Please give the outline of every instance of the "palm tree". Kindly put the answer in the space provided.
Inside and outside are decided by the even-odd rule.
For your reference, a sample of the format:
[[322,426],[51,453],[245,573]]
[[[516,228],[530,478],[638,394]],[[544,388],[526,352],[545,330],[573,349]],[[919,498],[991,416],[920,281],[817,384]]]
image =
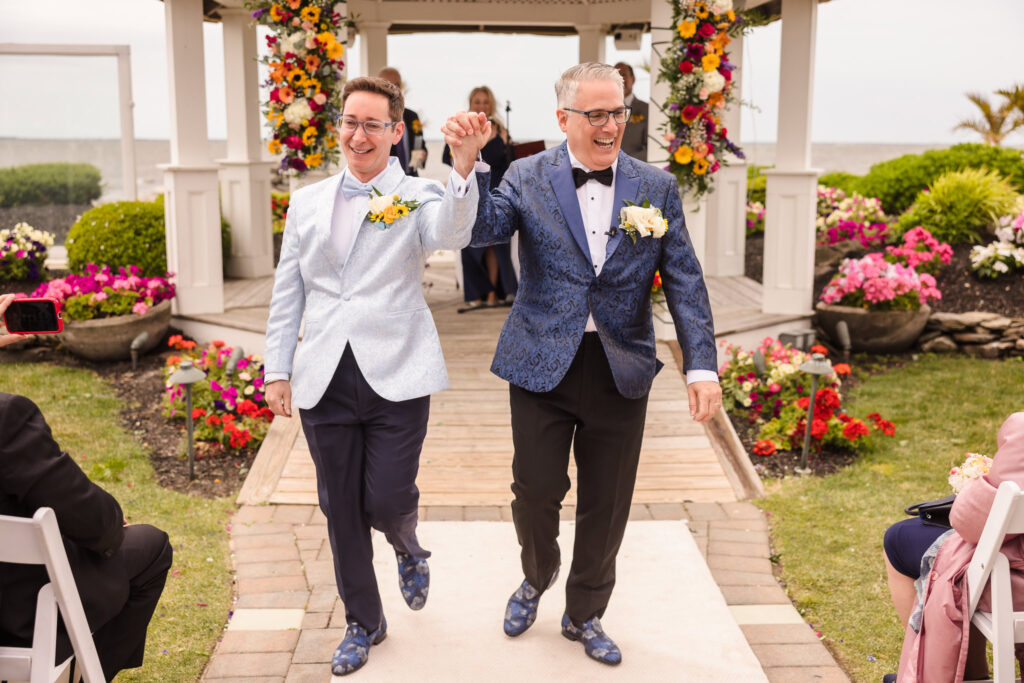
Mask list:
[[1024,118],[1024,84],[1015,84],[1010,88],[997,90],[996,93],[1006,99],[1008,104],[1013,108],[1017,110],[1017,115]]
[[1005,101],[995,108],[991,104],[986,97],[978,93],[967,93],[966,97],[981,110],[981,119],[964,119],[955,126],[953,130],[962,129],[974,131],[981,135],[985,143],[994,146],[999,146],[1004,138],[1018,128],[1024,127],[1024,120],[1015,113],[1016,105],[1012,99],[1004,95]]

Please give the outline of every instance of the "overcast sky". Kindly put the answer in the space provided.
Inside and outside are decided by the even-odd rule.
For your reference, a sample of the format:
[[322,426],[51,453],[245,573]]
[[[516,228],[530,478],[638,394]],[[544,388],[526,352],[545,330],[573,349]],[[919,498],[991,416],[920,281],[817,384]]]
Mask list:
[[[1019,44],[1024,22],[1024,0],[834,0],[819,7],[812,138],[818,142],[950,143],[977,139],[969,133],[951,131],[957,120],[975,114],[964,93],[971,90],[986,93],[1024,80],[1024,53]],[[517,139],[561,138],[554,119],[553,83],[560,72],[577,61],[577,38],[482,34],[422,34],[389,37],[389,62],[403,71],[409,105],[425,120],[428,137],[439,138],[438,128],[448,114],[464,106],[469,89],[481,83],[491,86],[502,106],[511,101],[511,130]],[[0,42],[129,44],[131,48],[136,137],[167,138],[169,116],[163,3],[153,0],[0,0]],[[107,138],[119,136],[115,59],[0,56],[0,137],[63,138]],[[742,73],[743,99],[756,107],[745,109],[740,138],[747,142],[775,141],[780,27],[776,24],[756,29],[746,39]],[[208,130],[213,138],[225,137],[221,27],[215,23],[204,25]],[[638,67],[649,59],[645,51],[616,52],[609,41],[607,61],[625,60]],[[649,77],[637,67],[637,94],[648,99]],[[350,75],[358,75],[358,41],[349,52]],[[1024,147],[1024,134],[1016,133],[1006,143]]]

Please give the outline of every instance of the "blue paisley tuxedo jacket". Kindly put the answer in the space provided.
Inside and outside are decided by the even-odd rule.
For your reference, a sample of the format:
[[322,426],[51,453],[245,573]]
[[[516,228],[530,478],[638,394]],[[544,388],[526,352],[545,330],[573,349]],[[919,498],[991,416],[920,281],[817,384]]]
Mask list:
[[507,241],[518,229],[521,268],[519,290],[500,336],[491,369],[496,375],[528,391],[542,392],[554,389],[566,374],[582,340],[588,314],[593,315],[618,391],[628,399],[646,396],[661,365],[657,359],[649,290],[656,270],[660,270],[669,309],[684,356],[685,369],[717,370],[712,316],[705,283],[686,230],[677,183],[673,176],[620,152],[614,182],[614,202],[609,228],[616,227],[625,199],[640,204],[646,198],[663,212],[669,227],[663,238],[638,238],[635,244],[621,229],[608,239],[606,260],[599,275],[595,276],[571,171],[566,142],[560,146],[512,163],[498,188],[489,192],[489,173],[478,172],[479,206],[471,244],[478,247]]
[[[364,219],[355,234],[347,261],[342,265],[331,241],[332,213],[342,173],[298,190],[292,195],[267,322],[265,368],[267,375],[290,376],[293,406],[304,410],[316,407],[328,387],[347,344],[351,347],[362,374],[376,393],[390,401],[402,401],[441,391],[449,386],[442,350],[433,319],[422,293],[422,277],[427,256],[437,249],[459,249],[467,245],[477,206],[476,184],[470,181],[467,195],[458,199],[438,182],[406,175],[394,159],[382,179],[374,185],[384,194],[398,194],[404,200],[418,200],[420,206],[385,230]],[[300,323],[304,316],[303,341],[297,345]]]

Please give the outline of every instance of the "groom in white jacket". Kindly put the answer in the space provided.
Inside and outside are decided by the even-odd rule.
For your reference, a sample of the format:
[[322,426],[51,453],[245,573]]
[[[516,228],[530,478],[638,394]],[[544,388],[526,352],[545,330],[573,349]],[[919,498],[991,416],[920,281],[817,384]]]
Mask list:
[[[420,546],[416,533],[419,492],[415,482],[429,411],[429,394],[448,388],[448,379],[437,332],[420,286],[426,257],[436,249],[459,249],[468,245],[478,203],[477,183],[467,181],[474,169],[454,167],[447,190],[435,181],[407,176],[389,150],[403,136],[403,97],[399,89],[380,78],[355,78],[343,90],[343,113],[336,125],[347,168],[339,174],[297,191],[291,199],[267,325],[265,366],[266,398],[275,414],[289,416],[297,408],[316,468],[319,504],[327,519],[338,589],[346,610],[347,631],[331,661],[334,675],[351,673],[366,663],[370,647],[385,639],[386,625],[372,562],[371,527],[383,532],[396,551],[401,592],[411,609],[423,608],[429,588],[428,552]],[[297,345],[303,315],[302,343]]]

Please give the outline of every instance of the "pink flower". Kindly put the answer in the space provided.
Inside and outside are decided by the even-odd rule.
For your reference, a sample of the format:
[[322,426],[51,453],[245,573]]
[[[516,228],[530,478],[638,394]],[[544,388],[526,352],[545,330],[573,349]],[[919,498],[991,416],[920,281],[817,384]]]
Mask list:
[[108,293],[101,291],[93,294],[93,301],[97,303],[106,300],[108,297]]
[[149,308],[145,303],[140,301],[135,304],[132,309],[132,312],[141,315],[145,314]]

